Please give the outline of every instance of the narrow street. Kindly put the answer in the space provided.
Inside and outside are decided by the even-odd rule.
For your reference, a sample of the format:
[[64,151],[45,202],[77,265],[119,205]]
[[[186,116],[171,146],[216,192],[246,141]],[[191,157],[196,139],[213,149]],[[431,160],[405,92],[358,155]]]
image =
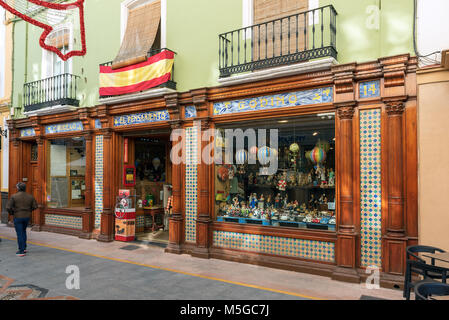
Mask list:
[[[352,299],[359,300],[362,296],[389,299],[401,299],[403,292],[389,289],[367,290],[362,284],[358,285],[334,281],[328,278],[257,266],[213,259],[205,260],[185,255],[166,254],[161,246],[136,243],[101,243],[94,240],[82,240],[76,237],[44,232],[34,232],[28,231],[29,251],[26,257],[16,257],[16,244],[14,230],[0,224],[0,299],[31,299],[35,298],[56,299],[119,299],[148,300],[158,299],[225,300],[259,300]],[[66,282],[71,270],[69,266],[74,266],[79,269],[80,281],[80,289],[67,289]]]

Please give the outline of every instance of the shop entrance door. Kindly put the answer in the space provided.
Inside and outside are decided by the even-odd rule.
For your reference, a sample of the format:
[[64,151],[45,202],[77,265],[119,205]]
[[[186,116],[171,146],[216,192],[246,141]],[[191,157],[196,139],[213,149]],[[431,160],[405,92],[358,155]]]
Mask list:
[[[33,142],[29,142],[23,143],[23,160],[22,162],[24,165],[22,169],[22,180],[26,185],[26,192],[31,194],[36,198],[34,199],[39,199],[38,191],[38,187],[39,183],[44,183],[41,181],[39,181],[38,153],[37,144],[34,140]],[[31,225],[34,225],[37,221],[37,213],[38,212],[34,211],[31,220]]]
[[136,237],[138,240],[161,244],[163,245],[168,244],[168,215],[167,206],[170,202],[171,192],[171,180],[170,141],[168,133],[159,133],[161,134],[124,136],[124,145],[128,144],[128,158],[124,166],[135,165],[135,183],[134,190],[137,197],[136,204]]

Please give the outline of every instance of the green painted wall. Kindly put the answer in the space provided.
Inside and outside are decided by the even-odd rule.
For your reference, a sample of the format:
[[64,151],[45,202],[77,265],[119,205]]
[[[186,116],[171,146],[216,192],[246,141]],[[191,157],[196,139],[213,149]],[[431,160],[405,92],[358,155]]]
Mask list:
[[[166,46],[176,52],[174,77],[179,93],[193,89],[218,85],[218,37],[220,33],[231,31],[242,27],[243,6],[241,0],[167,0],[167,25]],[[320,0],[321,7],[332,3],[338,12],[337,23],[337,39],[338,59],[339,63],[363,62],[397,54],[409,53],[413,54],[412,29],[413,17],[413,1],[409,0]],[[98,105],[99,64],[113,60],[120,46],[120,13],[122,0],[90,0],[85,2],[85,14],[87,49],[87,56],[71,58],[72,73],[81,77],[78,97],[83,108]],[[14,49],[14,68],[13,105],[19,108],[23,107],[22,94],[24,83],[41,79],[42,50],[39,46],[39,37],[43,30],[18,20],[15,24]],[[376,28],[376,12],[379,13],[379,28]],[[21,116],[20,110],[16,110],[16,116]]]
[[167,15],[167,47],[177,52],[175,59],[175,79],[178,91],[186,91],[192,89],[218,85],[219,70],[218,69],[219,43],[218,34],[243,27],[242,26],[242,0],[168,0]]
[[[332,4],[338,12],[337,21],[337,41],[338,59],[339,63],[362,62],[374,60],[383,57],[407,53],[413,54],[413,0],[359,0],[355,1],[341,0],[320,0],[320,6]],[[378,22],[378,28],[376,28],[376,18],[379,17]]]
[[[118,51],[120,44],[120,5],[123,0],[90,0],[85,2],[85,18],[86,32],[87,54],[83,57],[73,57],[71,61],[73,74],[81,77],[79,84],[78,96],[81,107],[90,107],[98,104],[98,96],[99,78],[98,74],[99,64],[113,60]],[[14,39],[14,65],[13,104],[16,109],[15,117],[22,117],[23,100],[22,96],[24,83],[40,80],[42,76],[42,55],[43,51],[39,45],[39,38],[43,30],[19,19],[15,24]],[[28,38],[26,35],[28,29]]]

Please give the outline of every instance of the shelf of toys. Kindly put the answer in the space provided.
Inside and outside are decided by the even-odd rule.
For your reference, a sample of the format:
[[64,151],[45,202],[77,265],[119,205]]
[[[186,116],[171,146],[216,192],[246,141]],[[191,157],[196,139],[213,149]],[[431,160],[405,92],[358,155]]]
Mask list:
[[336,220],[335,211],[335,185],[334,158],[332,157],[326,161],[327,154],[331,147],[329,143],[319,140],[316,145],[309,151],[301,150],[296,143],[291,144],[289,148],[280,148],[282,152],[266,147],[250,150],[257,159],[267,156],[278,156],[278,163],[279,167],[274,174],[266,174],[267,168],[262,165],[263,161],[248,165],[248,154],[246,150],[235,151],[237,165],[217,165],[215,177],[215,204],[217,221],[268,226],[328,230],[335,231]]

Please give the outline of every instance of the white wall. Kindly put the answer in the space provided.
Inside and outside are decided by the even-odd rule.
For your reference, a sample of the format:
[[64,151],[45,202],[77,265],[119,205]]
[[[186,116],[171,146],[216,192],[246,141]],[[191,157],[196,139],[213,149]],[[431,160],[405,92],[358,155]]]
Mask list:
[[[437,51],[441,51],[445,49],[449,49],[449,0],[418,0],[417,15],[417,43],[418,51],[422,56]],[[421,60],[422,64],[439,64],[441,61],[441,55],[439,54],[428,56],[429,59]]]

